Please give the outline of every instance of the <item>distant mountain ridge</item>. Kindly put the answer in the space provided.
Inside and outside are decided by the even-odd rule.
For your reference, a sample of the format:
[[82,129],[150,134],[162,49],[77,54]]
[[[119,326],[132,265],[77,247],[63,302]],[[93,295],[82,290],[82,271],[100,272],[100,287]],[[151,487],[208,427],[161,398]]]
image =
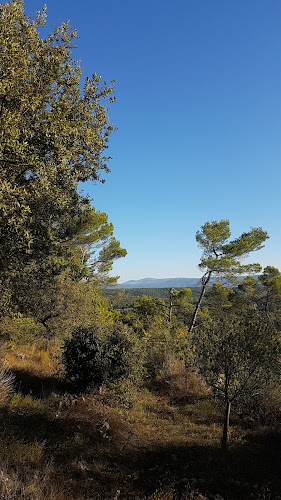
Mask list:
[[[113,288],[123,288],[127,289],[132,288],[178,288],[201,287],[201,278],[165,278],[161,279],[151,278],[144,278],[137,280],[130,280],[126,282],[118,284]],[[213,277],[210,281],[210,285],[216,282],[219,282],[227,286],[234,286],[227,282],[225,278]],[[245,276],[240,276],[239,279],[241,280],[245,278]],[[254,277],[257,278],[256,274]]]
[[180,288],[193,287],[200,286],[200,278],[166,278],[162,279],[150,278],[144,278],[137,280],[130,280],[126,282],[118,284],[116,288],[169,288],[173,287],[176,288]]

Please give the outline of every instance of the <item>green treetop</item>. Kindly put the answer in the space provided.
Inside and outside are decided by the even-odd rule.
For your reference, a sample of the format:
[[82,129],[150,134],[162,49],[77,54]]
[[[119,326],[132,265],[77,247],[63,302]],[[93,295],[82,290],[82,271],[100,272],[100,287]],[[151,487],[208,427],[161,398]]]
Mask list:
[[239,238],[228,242],[231,235],[228,220],[222,220],[218,221],[206,222],[196,234],[196,240],[198,244],[203,250],[203,254],[199,265],[199,269],[205,271],[202,280],[202,287],[199,300],[194,312],[190,326],[190,332],[194,327],[199,309],[208,284],[212,276],[218,276],[226,278],[228,281],[237,282],[237,276],[244,274],[251,274],[259,272],[262,267],[258,264],[242,264],[241,260],[249,255],[253,251],[261,249],[265,240],[268,238],[268,233],[261,228],[253,228],[248,232],[243,233]]

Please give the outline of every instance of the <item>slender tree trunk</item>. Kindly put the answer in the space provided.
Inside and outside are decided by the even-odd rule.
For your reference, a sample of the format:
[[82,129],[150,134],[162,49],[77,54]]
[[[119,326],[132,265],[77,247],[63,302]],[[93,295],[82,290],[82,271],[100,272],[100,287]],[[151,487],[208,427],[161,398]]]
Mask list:
[[202,286],[200,296],[197,304],[194,311],[191,322],[189,328],[189,332],[191,333],[195,325],[198,313],[201,306],[202,301],[206,291],[207,286],[210,280],[212,273],[212,271],[208,271],[202,278]]
[[173,295],[174,295],[173,291],[174,289],[172,288],[170,289],[169,290],[169,307],[168,320],[171,324],[172,319],[172,315],[173,299]]
[[221,448],[226,451],[228,444],[229,424],[230,414],[231,405],[231,401],[227,400],[224,422],[223,433],[221,444]]

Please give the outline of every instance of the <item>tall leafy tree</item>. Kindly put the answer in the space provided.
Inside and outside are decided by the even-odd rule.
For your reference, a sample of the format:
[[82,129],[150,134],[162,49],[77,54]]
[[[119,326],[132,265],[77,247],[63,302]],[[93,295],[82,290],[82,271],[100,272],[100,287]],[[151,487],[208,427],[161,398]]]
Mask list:
[[[103,181],[102,174],[108,172],[108,159],[105,154],[109,137],[114,128],[108,117],[108,103],[114,101],[113,81],[109,86],[96,73],[82,83],[82,67],[72,57],[77,32],[66,22],[55,28],[54,32],[42,38],[46,16],[45,7],[33,20],[25,16],[23,0],[14,0],[0,5],[0,227],[0,277],[4,290],[16,278],[20,278],[23,269],[32,268],[34,277],[47,269],[49,274],[57,274],[78,263],[70,243],[75,238],[79,223],[84,224],[86,213],[89,221],[91,212],[90,201],[78,193],[78,183],[85,181]],[[100,271],[106,274],[113,260],[125,253],[112,235],[112,226],[105,221],[105,214],[95,214],[95,218],[104,217],[103,230],[108,232],[111,238],[101,255]],[[99,226],[96,230],[95,241],[104,241]],[[80,274],[82,274],[83,262],[80,262]],[[91,232],[93,238],[94,227]]]
[[237,281],[237,277],[242,274],[251,274],[259,272],[262,267],[258,264],[242,264],[241,260],[246,257],[252,252],[261,249],[265,240],[268,238],[268,233],[261,228],[253,228],[248,232],[243,233],[240,237],[231,241],[228,241],[231,235],[228,220],[222,220],[218,221],[206,222],[196,234],[196,240],[198,244],[203,250],[203,254],[199,265],[199,269],[205,271],[201,279],[202,286],[201,293],[190,324],[190,331],[192,331],[195,325],[197,316],[208,284],[212,276],[219,276],[233,282]]

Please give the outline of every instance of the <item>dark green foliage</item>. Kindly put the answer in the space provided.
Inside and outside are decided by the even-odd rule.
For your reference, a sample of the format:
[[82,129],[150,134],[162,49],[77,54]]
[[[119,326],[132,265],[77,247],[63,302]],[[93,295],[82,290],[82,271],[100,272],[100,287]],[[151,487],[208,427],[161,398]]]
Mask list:
[[63,361],[65,368],[65,378],[84,388],[91,383],[101,383],[102,379],[101,356],[101,343],[97,338],[93,330],[81,327],[78,327],[73,333],[71,338],[65,341],[63,352]]
[[89,328],[79,327],[74,330],[71,338],[66,340],[63,347],[63,353],[62,358],[65,369],[65,378],[81,390],[93,386],[126,378],[136,378],[142,373],[142,357],[139,345],[131,329],[125,325],[118,323],[119,324],[109,325],[102,328],[99,324],[94,328]]

